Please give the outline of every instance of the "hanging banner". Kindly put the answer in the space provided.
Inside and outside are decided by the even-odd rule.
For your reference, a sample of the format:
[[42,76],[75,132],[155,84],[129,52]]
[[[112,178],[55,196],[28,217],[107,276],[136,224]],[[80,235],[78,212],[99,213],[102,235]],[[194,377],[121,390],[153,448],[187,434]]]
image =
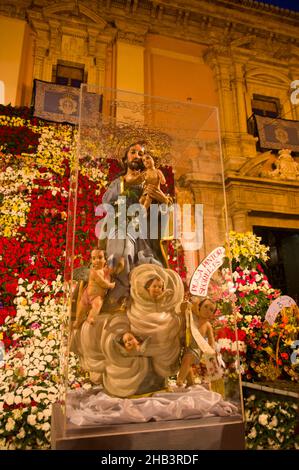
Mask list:
[[297,304],[296,303],[291,297],[285,295],[279,297],[272,302],[269,307],[266,313],[265,317],[265,321],[266,321],[271,325],[274,323],[278,315],[283,308],[290,307]]
[[217,247],[206,257],[198,267],[194,273],[191,279],[190,284],[190,294],[200,296],[204,297],[207,296],[208,288],[209,283],[212,276],[219,267],[223,264],[225,253],[225,247]]
[[[50,121],[56,122],[73,124],[77,125],[79,121],[80,95],[80,89],[75,87],[59,85],[39,80],[34,80],[34,116]],[[84,100],[84,109],[81,110],[81,114],[87,115],[89,119],[89,122],[93,121],[97,122],[101,105],[101,96],[93,93],[86,93]]]
[[299,152],[299,121],[288,120],[276,118],[273,118],[255,115],[256,124],[261,148],[270,149],[288,149],[295,152]]

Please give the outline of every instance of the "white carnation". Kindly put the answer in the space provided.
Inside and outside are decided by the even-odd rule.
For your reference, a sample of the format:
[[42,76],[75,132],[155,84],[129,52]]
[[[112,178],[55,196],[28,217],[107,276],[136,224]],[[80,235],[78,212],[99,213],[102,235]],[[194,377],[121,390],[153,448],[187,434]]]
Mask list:
[[36,422],[36,416],[32,414],[31,414],[27,417],[27,421],[29,425],[34,426],[35,426]]
[[8,404],[6,405],[12,405],[14,402],[14,394],[12,393],[10,393],[6,395],[4,399],[6,400],[4,401]]

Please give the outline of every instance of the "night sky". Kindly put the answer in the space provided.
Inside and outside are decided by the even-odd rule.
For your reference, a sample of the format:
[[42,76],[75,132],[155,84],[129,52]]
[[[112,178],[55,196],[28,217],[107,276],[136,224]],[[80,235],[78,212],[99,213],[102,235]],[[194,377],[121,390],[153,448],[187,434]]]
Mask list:
[[266,3],[281,7],[282,8],[290,9],[291,10],[298,11],[299,13],[299,0],[256,0],[264,3]]

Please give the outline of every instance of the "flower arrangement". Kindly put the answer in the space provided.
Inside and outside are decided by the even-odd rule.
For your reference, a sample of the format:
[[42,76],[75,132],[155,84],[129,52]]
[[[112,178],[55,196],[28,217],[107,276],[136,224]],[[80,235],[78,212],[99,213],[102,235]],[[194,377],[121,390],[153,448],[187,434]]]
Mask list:
[[241,233],[233,231],[230,231],[229,236],[229,241],[227,249],[228,254],[232,261],[233,265],[233,269],[237,266],[244,267],[253,266],[257,263],[266,262],[269,258],[267,254],[269,248],[261,244],[261,237],[257,237],[251,232]]
[[245,399],[246,441],[246,446],[248,449],[265,450],[270,450],[299,449],[299,436],[295,434],[295,430],[298,420],[298,405],[290,401],[279,401],[278,399],[268,398],[270,399],[262,398],[258,399],[255,395],[251,395]]
[[[0,449],[21,449],[48,448],[50,440],[50,424],[52,403],[63,399],[63,379],[60,356],[63,342],[63,332],[61,325],[66,314],[64,303],[61,296],[63,286],[60,274],[51,284],[46,280],[34,281],[30,283],[25,279],[19,278],[17,292],[15,299],[16,311],[15,317],[7,317],[2,328],[2,334],[6,332],[13,340],[15,346],[7,351],[3,365],[0,369],[0,415],[2,426],[0,430]],[[70,362],[71,372],[69,376],[70,383],[72,387],[74,374],[79,384],[85,388],[91,387],[87,377],[81,372],[76,358],[72,355]]]
[[248,380],[275,380],[279,378],[288,378],[294,381],[298,381],[298,365],[290,363],[291,346],[299,330],[299,324],[296,313],[291,314],[290,308],[283,310],[272,326],[265,322],[265,315],[271,302],[280,295],[279,291],[271,287],[262,265],[267,259],[267,247],[260,244],[260,238],[251,233],[242,234],[230,231],[230,241],[227,250],[231,252],[232,259],[233,273],[226,267],[222,269],[223,284],[218,287],[218,292],[214,288],[214,293],[221,316],[216,326],[216,337],[218,346],[227,365],[228,374],[232,376],[236,366],[235,362],[238,348],[241,365],[241,371]]

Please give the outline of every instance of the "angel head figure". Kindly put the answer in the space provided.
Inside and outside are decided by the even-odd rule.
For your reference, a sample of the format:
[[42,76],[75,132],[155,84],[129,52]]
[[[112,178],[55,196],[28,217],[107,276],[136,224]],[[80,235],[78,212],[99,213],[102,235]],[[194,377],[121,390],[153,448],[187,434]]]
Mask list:
[[117,351],[124,357],[143,356],[146,352],[147,347],[151,340],[151,339],[148,335],[145,339],[138,336],[131,331],[127,330],[119,336],[114,339],[114,343]]
[[132,270],[130,278],[131,289],[130,289],[133,308],[141,309],[145,312],[175,311],[180,305],[183,299],[184,292],[184,288],[180,278],[173,270],[163,268],[157,265],[151,264],[143,264],[136,267]]
[[128,331],[124,333],[120,341],[120,342],[128,352],[134,351],[140,351],[141,347],[141,342],[132,332]]
[[152,299],[157,300],[160,298],[164,291],[164,281],[158,276],[154,276],[153,278],[149,279],[146,283],[144,287],[148,291],[149,295]]

